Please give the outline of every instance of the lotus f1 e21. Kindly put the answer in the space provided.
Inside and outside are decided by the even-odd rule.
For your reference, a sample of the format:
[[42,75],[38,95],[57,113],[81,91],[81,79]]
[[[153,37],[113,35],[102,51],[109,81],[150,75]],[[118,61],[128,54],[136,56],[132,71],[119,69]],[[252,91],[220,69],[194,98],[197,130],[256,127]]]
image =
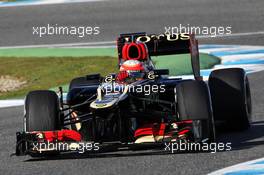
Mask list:
[[[179,141],[200,143],[207,142],[215,142],[215,126],[231,130],[244,130],[250,126],[251,106],[251,100],[249,82],[244,70],[239,68],[220,69],[212,71],[208,81],[204,81],[200,74],[198,43],[193,34],[157,35],[148,35],[144,33],[120,34],[117,40],[118,60],[119,72],[103,77],[98,73],[75,78],[70,83],[66,100],[63,100],[61,87],[59,95],[52,91],[46,90],[33,91],[28,93],[25,100],[24,131],[17,133],[16,155],[41,155],[40,151],[34,147],[34,143],[68,143],[72,145],[82,142],[103,144],[108,145],[114,144],[118,147],[126,145],[142,145],[149,143],[179,142]],[[186,79],[170,77],[168,69],[155,69],[151,56],[181,54],[190,53],[192,67],[194,79]],[[47,149],[46,152],[56,151]]]

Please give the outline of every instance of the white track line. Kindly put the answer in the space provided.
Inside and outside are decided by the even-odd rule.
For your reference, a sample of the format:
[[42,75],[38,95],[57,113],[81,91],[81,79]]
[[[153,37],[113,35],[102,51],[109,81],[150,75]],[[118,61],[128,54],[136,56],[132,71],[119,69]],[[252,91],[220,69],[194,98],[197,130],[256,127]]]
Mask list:
[[116,43],[115,41],[105,41],[103,42],[90,42],[74,43],[57,44],[48,44],[34,45],[30,45],[14,46],[6,46],[0,47],[0,49],[8,49],[25,48],[48,48],[59,47],[63,47],[80,46],[86,46],[97,47],[95,46],[99,45],[97,46],[108,47],[104,45],[112,44],[112,45]]
[[[227,52],[232,51],[230,52],[235,51],[239,49],[244,51],[255,50],[259,50],[263,49],[263,46],[254,46],[240,45],[234,46],[236,45],[226,45],[226,47],[216,48],[200,49],[200,51],[201,49],[203,53],[207,53],[209,54],[213,52],[218,52],[223,51]],[[243,53],[242,55],[244,55]]]
[[200,52],[202,50],[203,53],[207,53],[210,54],[212,52],[227,51],[237,50],[237,47],[232,48],[234,47],[225,47],[223,48],[215,48],[205,49],[200,49]]
[[218,170],[208,174],[209,175],[223,175],[227,173],[229,173],[245,170],[262,170],[263,172],[264,166],[263,164],[253,164],[259,162],[264,161],[264,158],[260,158],[260,159],[253,160],[251,161],[245,162],[238,164],[225,168]]
[[236,60],[240,60],[252,58],[257,58],[255,59],[260,58],[264,58],[264,54],[262,53],[258,53],[256,54],[243,54],[231,55],[223,56],[221,57],[223,61]]
[[16,99],[14,100],[0,100],[0,108],[11,107],[17,106],[21,106],[24,105],[24,100],[22,99]]
[[0,8],[16,7],[25,6],[32,6],[41,5],[58,4],[66,4],[73,3],[90,2],[106,1],[108,0],[43,0],[39,1],[25,2],[0,2]]
[[244,36],[259,35],[263,35],[264,33],[264,31],[255,31],[257,32],[252,32],[236,33],[231,34],[215,35],[200,35],[196,37],[198,38],[215,38],[230,37],[239,37]]

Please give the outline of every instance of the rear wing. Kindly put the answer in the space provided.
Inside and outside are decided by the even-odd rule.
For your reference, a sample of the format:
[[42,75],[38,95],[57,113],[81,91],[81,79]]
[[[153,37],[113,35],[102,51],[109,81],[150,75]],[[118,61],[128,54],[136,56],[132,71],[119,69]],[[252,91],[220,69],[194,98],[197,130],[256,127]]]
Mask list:
[[184,33],[169,35],[165,34],[155,35],[148,35],[145,33],[131,33],[127,34],[121,34],[117,41],[118,56],[119,62],[122,58],[122,49],[125,43],[130,42],[141,42],[145,43],[148,49],[148,52],[150,56],[155,56],[168,55],[179,54],[190,53],[191,57],[191,61],[193,72],[195,79],[201,79],[200,72],[199,52],[198,49],[198,42],[195,38],[194,34],[188,34]]

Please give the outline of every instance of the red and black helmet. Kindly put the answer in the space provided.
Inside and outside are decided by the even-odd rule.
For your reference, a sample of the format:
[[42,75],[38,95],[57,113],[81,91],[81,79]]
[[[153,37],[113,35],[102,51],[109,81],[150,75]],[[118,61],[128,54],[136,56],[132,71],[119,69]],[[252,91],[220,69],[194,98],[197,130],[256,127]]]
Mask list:
[[118,80],[122,81],[126,79],[135,80],[141,79],[145,76],[146,70],[142,62],[141,62],[137,60],[128,60],[124,62],[123,63],[120,67],[120,71],[118,75]]
[[139,62],[141,61],[135,60],[128,60],[124,62],[120,67],[120,71],[135,72],[141,72],[145,70],[145,68],[143,64],[144,63]]

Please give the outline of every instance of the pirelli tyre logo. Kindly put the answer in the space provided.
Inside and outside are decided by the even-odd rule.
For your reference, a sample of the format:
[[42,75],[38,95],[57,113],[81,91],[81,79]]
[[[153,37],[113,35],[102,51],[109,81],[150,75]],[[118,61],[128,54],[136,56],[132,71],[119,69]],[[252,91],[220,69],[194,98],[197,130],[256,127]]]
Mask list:
[[[170,41],[185,40],[189,40],[190,38],[189,34],[185,33],[180,33],[182,34],[174,34],[170,35],[168,34],[152,35],[145,35],[136,37],[135,41],[138,42],[148,43],[149,42],[155,40],[165,40]],[[130,43],[131,39],[130,37],[126,37],[125,39],[128,43],[129,41]]]

